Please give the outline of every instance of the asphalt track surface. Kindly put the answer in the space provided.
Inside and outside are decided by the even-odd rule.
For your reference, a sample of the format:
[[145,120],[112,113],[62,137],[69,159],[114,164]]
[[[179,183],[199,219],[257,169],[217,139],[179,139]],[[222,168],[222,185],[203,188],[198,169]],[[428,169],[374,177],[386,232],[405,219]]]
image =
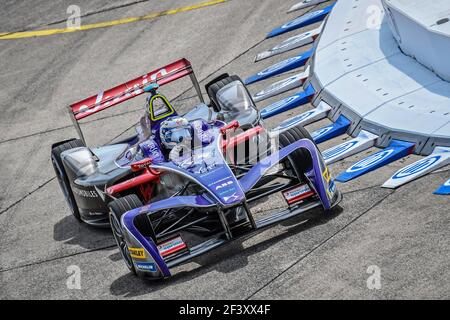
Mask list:
[[[165,281],[143,282],[129,274],[115,246],[110,230],[99,230],[77,223],[64,202],[50,163],[50,144],[76,136],[64,106],[119,84],[182,57],[189,58],[202,84],[224,71],[246,77],[305,48],[253,64],[254,55],[293,35],[296,31],[268,40],[263,40],[267,32],[302,13],[286,14],[286,10],[297,1],[231,0],[203,8],[105,28],[49,36],[0,41],[0,159],[0,299],[116,299],[123,298],[146,299],[196,298],[215,299],[302,299],[307,298],[360,299],[450,298],[449,198],[431,194],[450,174],[448,167],[395,191],[379,188],[397,169],[417,160],[417,156],[410,156],[346,184],[338,184],[345,197],[335,215],[301,223],[295,219],[268,229],[251,238],[234,242],[175,269],[175,277]],[[7,33],[65,27],[66,8],[73,3],[68,0],[27,2],[29,1],[2,1],[0,16],[0,33]],[[173,1],[89,0],[81,3],[82,25],[139,16],[197,4],[196,0]],[[106,111],[94,119],[88,119],[82,126],[90,145],[105,143],[131,127],[143,113],[143,96],[125,106]],[[162,90],[179,110],[187,110],[194,102],[188,80]],[[73,264],[81,268],[81,289],[67,289],[67,268]],[[368,290],[368,266],[379,266],[381,273],[381,290]],[[335,175],[376,149],[371,149],[330,166]],[[288,112],[266,122],[273,127],[281,120],[309,109],[309,105]],[[253,93],[286,75],[249,86]],[[350,138],[342,136],[319,146],[322,150]],[[291,94],[296,90],[257,104],[260,108]],[[329,122],[324,120],[306,127],[311,131]],[[276,201],[268,201],[262,208],[276,206]]]

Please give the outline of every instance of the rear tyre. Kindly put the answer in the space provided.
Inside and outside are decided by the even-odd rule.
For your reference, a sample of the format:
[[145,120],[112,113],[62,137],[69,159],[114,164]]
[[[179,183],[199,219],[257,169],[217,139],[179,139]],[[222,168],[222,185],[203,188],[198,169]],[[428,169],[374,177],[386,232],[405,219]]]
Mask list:
[[133,274],[137,274],[129,251],[127,245],[125,241],[123,229],[121,223],[121,218],[126,212],[136,208],[144,206],[136,194],[131,194],[115,200],[109,203],[109,210],[110,208],[109,217],[112,231],[120,252],[125,263],[128,268]]
[[73,194],[70,183],[61,158],[61,154],[65,151],[76,148],[81,147],[85,147],[85,145],[80,139],[74,139],[58,144],[52,146],[51,157],[52,162],[60,187],[72,213],[77,220],[82,221],[81,218],[80,213]]
[[[308,150],[300,149],[293,152],[288,158],[291,165],[298,177],[302,177],[305,171],[312,167],[313,164],[311,156]],[[284,132],[279,135],[279,140],[280,148],[285,147],[299,140],[303,139],[307,139],[311,141],[315,144],[314,141],[309,133],[301,124],[297,126],[292,128]]]

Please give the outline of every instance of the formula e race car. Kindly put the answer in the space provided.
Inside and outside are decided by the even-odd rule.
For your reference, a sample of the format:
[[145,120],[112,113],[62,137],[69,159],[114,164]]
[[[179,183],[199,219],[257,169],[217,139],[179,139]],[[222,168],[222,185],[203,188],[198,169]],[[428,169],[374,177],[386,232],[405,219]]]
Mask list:
[[[217,91],[228,83],[239,79],[235,76],[230,77],[226,74],[221,75],[206,86],[211,102],[206,106],[199,85],[189,61],[182,59],[101,93],[68,106],[69,114],[80,138],[62,141],[52,145],[51,158],[54,169],[64,196],[74,216],[79,220],[93,226],[109,226],[108,211],[107,203],[112,199],[106,194],[106,188],[136,175],[132,170],[130,164],[137,161],[144,156],[149,156],[157,149],[164,149],[160,142],[158,132],[161,121],[178,115],[166,97],[157,93],[152,84],[163,86],[189,75],[200,102],[183,116],[189,120],[203,119],[207,122],[218,119],[227,122],[237,119],[244,130],[257,126],[260,122],[260,115],[250,100],[244,86],[236,86],[243,98],[242,105],[220,105],[216,98]],[[144,89],[150,94],[146,102],[146,111],[136,127],[136,133],[121,141],[98,147],[86,148],[86,143],[79,121],[104,110],[146,93]]]
[[[239,77],[223,74],[205,85],[210,101],[206,105],[189,61],[183,59],[70,106],[69,111],[80,137],[52,145],[51,159],[65,198],[76,218],[91,225],[102,226],[110,224],[121,254],[129,269],[140,276],[150,278],[163,278],[171,276],[169,269],[236,238],[295,216],[328,211],[340,202],[341,196],[317,148],[309,134],[302,126],[293,122],[288,126],[271,131],[266,130],[249,92]],[[136,126],[136,134],[122,141],[98,147],[87,148],[78,120],[144,93],[148,93],[145,115]],[[167,98],[158,91],[159,87],[189,75],[201,102],[182,116],[178,115]],[[252,214],[252,207],[275,194],[282,200],[283,208],[260,216]]]

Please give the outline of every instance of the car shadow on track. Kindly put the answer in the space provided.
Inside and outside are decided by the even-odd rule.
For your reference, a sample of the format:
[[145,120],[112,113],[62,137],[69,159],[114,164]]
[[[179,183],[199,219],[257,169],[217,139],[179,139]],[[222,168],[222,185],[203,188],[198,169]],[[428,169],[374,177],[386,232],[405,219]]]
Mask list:
[[[171,278],[164,280],[142,280],[129,273],[117,279],[111,284],[110,291],[112,295],[131,298],[158,292],[159,290],[166,289],[184,282],[188,282],[203,275],[213,271],[224,273],[231,273],[248,265],[248,258],[258,252],[264,251],[275,244],[294,235],[326,223],[342,214],[342,208],[338,206],[329,214],[320,218],[313,219],[305,221],[300,217],[288,220],[280,224],[286,228],[282,233],[273,237],[246,248],[244,248],[243,243],[248,237],[237,239],[213,251],[196,258],[192,261],[200,265],[191,270],[176,272]],[[110,258],[116,260],[120,255],[113,254]]]
[[71,245],[76,245],[89,250],[96,249],[115,244],[115,242],[111,230],[108,228],[97,228],[81,223],[75,219],[72,215],[68,215],[54,225],[53,239],[56,241]]

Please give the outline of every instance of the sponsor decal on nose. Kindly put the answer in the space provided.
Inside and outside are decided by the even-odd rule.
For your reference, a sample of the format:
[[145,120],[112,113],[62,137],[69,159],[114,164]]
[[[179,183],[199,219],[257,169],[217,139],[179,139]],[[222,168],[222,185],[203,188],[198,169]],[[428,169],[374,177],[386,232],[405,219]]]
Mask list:
[[155,263],[146,263],[138,262],[135,264],[137,269],[143,271],[156,272],[157,270]]
[[145,259],[146,257],[145,250],[142,248],[137,248],[129,247],[128,249],[132,258],[139,259]]

